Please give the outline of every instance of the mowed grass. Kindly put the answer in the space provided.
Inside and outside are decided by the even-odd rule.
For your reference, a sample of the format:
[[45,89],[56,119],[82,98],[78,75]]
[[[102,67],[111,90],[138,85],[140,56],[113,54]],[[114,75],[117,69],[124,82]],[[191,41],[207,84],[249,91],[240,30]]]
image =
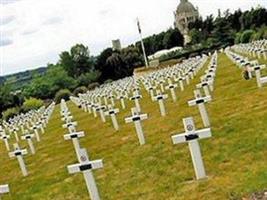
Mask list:
[[[198,129],[203,128],[200,116],[197,107],[188,107],[187,101],[193,98],[193,90],[199,81],[199,76],[203,74],[205,69],[201,70],[184,92],[177,91],[179,99],[175,104],[169,97],[165,105],[168,113],[166,117],[160,117],[158,104],[151,101],[146,91],[142,91],[143,98],[141,104],[144,113],[149,113],[149,119],[142,122],[147,144],[140,147],[133,124],[125,124],[124,118],[129,115],[134,102],[127,102],[127,109],[120,112],[118,116],[120,131],[115,132],[109,118],[107,123],[103,124],[99,117],[95,118],[77,107],[69,101],[68,105],[78,125],[77,129],[85,131],[86,136],[80,140],[81,146],[87,148],[90,159],[103,159],[104,168],[94,171],[95,177],[102,199],[119,200],[159,200],[166,199],[170,200],[183,199],[190,200],[201,199],[205,200],[240,199],[254,192],[263,190],[267,188],[267,87],[258,90],[255,80],[246,81],[241,78],[241,70],[232,63],[224,54],[220,54],[218,60],[218,67],[213,96],[213,101],[206,106],[211,120],[213,137],[200,141],[201,148],[208,179],[201,181],[196,181],[189,151],[187,144],[173,145],[171,139],[172,135],[183,132],[182,118],[190,116],[194,117]],[[35,143],[37,150],[36,156],[27,155],[25,159],[30,175],[24,178],[21,174],[16,160],[9,160],[4,144],[0,144],[0,184],[9,183],[11,188],[11,195],[4,195],[4,200],[16,199],[21,200],[41,200],[45,199],[70,200],[89,199],[88,194],[82,174],[69,175],[65,166],[78,162],[71,141],[64,141],[63,136],[67,131],[61,128],[62,124],[59,113],[59,106],[57,106],[40,144]],[[20,144],[25,147],[25,143]]]

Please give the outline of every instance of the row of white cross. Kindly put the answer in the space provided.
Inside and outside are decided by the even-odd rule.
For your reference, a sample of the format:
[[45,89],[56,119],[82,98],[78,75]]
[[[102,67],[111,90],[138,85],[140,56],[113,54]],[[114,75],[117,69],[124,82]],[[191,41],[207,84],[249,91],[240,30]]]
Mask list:
[[262,40],[259,40],[251,42],[252,43],[240,44],[234,45],[234,46],[230,48],[232,48],[236,51],[240,53],[244,53],[256,58],[261,59],[267,60],[267,40],[265,39]]
[[[190,79],[193,79],[197,72],[202,68],[208,58],[203,55],[203,59],[199,59],[198,61],[194,60],[194,64],[193,67],[188,67],[183,69],[183,73],[186,73],[184,78],[181,76],[180,71],[175,71],[180,68],[170,68],[159,71],[157,73],[153,73],[146,77],[141,77],[139,82],[136,80],[132,90],[133,94],[129,99],[135,102],[135,107],[131,109],[132,115],[129,117],[125,118],[125,122],[128,123],[132,122],[134,123],[139,142],[141,145],[145,144],[145,139],[141,123],[141,121],[148,118],[148,114],[141,114],[141,108],[139,100],[143,97],[140,93],[140,82],[145,85],[146,89],[151,96],[151,101],[157,101],[159,105],[159,109],[162,117],[166,115],[166,111],[164,103],[164,100],[168,98],[168,95],[163,93],[165,89],[170,90],[173,101],[175,102],[177,99],[175,91],[175,88],[177,88],[177,84],[173,84],[171,78],[176,79],[180,84],[180,88],[182,92],[184,89],[184,85],[183,80],[187,80],[185,84],[190,84]],[[100,117],[103,122],[106,122],[105,115],[111,116],[112,122],[115,130],[118,130],[118,125],[116,115],[119,111],[119,109],[113,108],[112,105],[115,105],[114,100],[108,106],[105,104],[101,105],[102,100],[99,100],[100,103],[94,103],[89,101],[87,95],[80,95],[80,98],[71,97],[71,100],[78,106],[82,108],[85,112],[93,113],[94,117],[97,117],[97,113],[99,113]],[[163,79],[166,75],[168,78],[168,86],[164,87],[165,80]],[[156,90],[156,94],[154,94],[154,90],[156,87],[157,82],[160,86],[160,90]],[[125,102],[123,101],[122,107],[125,107]],[[104,103],[106,101],[104,95]],[[126,95],[129,96],[129,94]]]
[[79,142],[79,138],[85,137],[85,133],[83,131],[77,132],[76,130],[77,122],[72,121],[73,117],[69,111],[65,101],[63,100],[62,100],[60,105],[61,107],[61,111],[62,121],[64,121],[63,128],[66,128],[68,131],[68,133],[64,135],[64,139],[67,140],[72,140],[75,152],[78,160],[78,164],[69,165],[67,168],[69,173],[72,174],[79,173],[83,173],[83,174],[89,194],[92,200],[99,200],[100,198],[96,183],[93,175],[92,170],[96,169],[103,168],[103,164],[102,160],[98,160],[90,161],[87,152],[85,148],[81,148]]
[[[40,141],[40,136],[38,130],[39,130],[43,133],[47,123],[48,123],[48,117],[46,112],[43,107],[36,111],[31,111],[25,114],[22,114],[17,116],[12,119],[9,120],[9,122],[3,121],[3,125],[4,129],[0,126],[0,138],[4,141],[7,151],[10,151],[9,142],[8,142],[11,138],[13,135],[15,138],[16,142],[18,142],[21,140],[26,140],[25,136],[29,135],[30,131],[34,133],[30,136],[32,137],[34,136],[39,143]],[[22,135],[20,138],[19,135],[19,131]],[[26,124],[26,128],[25,130],[25,126]],[[5,133],[8,132],[9,134]]]
[[[188,143],[194,168],[197,180],[201,179],[206,178],[206,174],[204,165],[200,149],[198,140],[211,137],[211,129],[207,128],[199,130],[196,130],[193,118],[189,117],[183,119],[184,129],[185,129],[185,133],[172,136],[172,140],[174,144],[178,144],[187,142]],[[210,125],[209,119],[204,103],[211,101],[211,97],[210,94],[213,90],[213,85],[216,71],[217,67],[217,53],[215,52],[212,57],[208,69],[205,74],[205,75],[201,77],[201,82],[196,87],[198,88],[194,92],[196,99],[188,102],[189,106],[198,105],[198,106],[203,123],[205,127],[209,127]],[[201,92],[203,88],[205,95],[209,95],[209,96],[202,97]]]
[[[23,176],[28,176],[28,173],[26,165],[24,161],[23,156],[27,155],[28,153],[27,149],[22,149],[20,148],[18,143],[17,143],[13,144],[14,148],[14,152],[9,152],[10,150],[9,144],[8,141],[10,139],[10,135],[6,134],[5,130],[9,128],[9,126],[14,126],[8,131],[16,129],[14,124],[11,125],[6,122],[4,125],[4,129],[1,125],[0,128],[0,137],[5,143],[6,148],[9,153],[8,153],[9,157],[12,158],[16,157]],[[55,103],[51,103],[47,108],[43,108],[38,111],[38,115],[36,115],[36,112],[31,111],[32,114],[36,116],[33,117],[46,119],[39,125],[42,127],[42,131],[44,132],[44,128],[47,124],[49,119],[51,116],[55,106]],[[37,133],[37,129],[34,129],[34,125],[33,127],[30,127],[33,132],[34,130],[34,134],[29,134],[31,133],[27,130],[23,129],[24,133],[21,137],[21,140],[26,140],[28,143],[30,150],[32,154],[35,154],[35,150],[32,139],[36,136],[38,142],[39,140],[40,142],[40,137],[38,131]],[[0,195],[4,193],[8,193],[9,189],[8,185],[2,185],[4,186],[0,186]],[[18,137],[18,133],[17,132],[15,138],[17,142],[20,140],[16,137]],[[20,118],[17,117],[18,121]]]
[[[211,132],[210,128],[199,130],[195,129],[193,118],[190,117],[183,120],[185,129],[185,133],[173,136],[172,139],[174,144],[185,142],[188,142],[197,179],[201,179],[206,177],[205,171],[199,146],[198,140],[204,138],[211,137]],[[146,77],[142,77],[139,79],[145,87],[151,97],[152,101],[158,101],[161,116],[165,116],[166,112],[164,104],[164,100],[168,98],[168,95],[164,94],[165,89],[171,91],[172,100],[175,102],[177,99],[174,89],[179,85],[173,84],[171,78],[173,78],[170,74],[174,75],[171,70],[166,70],[168,73],[159,72],[163,74],[153,73]],[[196,86],[196,90],[194,91],[195,99],[188,102],[189,106],[197,105],[205,128],[210,126],[209,118],[204,104],[211,101],[211,93],[213,89],[214,80],[217,67],[217,52],[212,57],[210,64],[204,75],[201,78],[201,82]],[[149,118],[147,114],[141,114],[141,107],[139,101],[142,97],[139,86],[140,82],[135,81],[133,92],[133,96],[129,99],[135,101],[135,107],[131,109],[132,115],[124,119],[126,123],[134,123],[137,135],[140,145],[145,144],[145,138],[142,127],[141,121]],[[76,105],[81,107],[85,111],[93,113],[96,118],[98,110],[101,119],[105,115],[100,112],[105,113],[106,105],[97,104],[99,105],[94,107],[90,106],[88,107],[85,105],[93,105],[89,103],[87,95],[80,95],[80,98],[72,97],[70,98]],[[188,80],[185,84],[189,84],[190,80],[196,75],[196,71],[199,71],[206,61],[207,60],[203,60],[200,66],[188,72],[189,74],[188,78],[182,79],[184,78],[175,79],[180,82],[180,89],[184,90],[183,80]],[[162,76],[167,74],[167,79],[168,85],[164,87]],[[157,90],[155,95],[154,91],[158,86],[153,82],[157,82],[161,89]],[[108,105],[108,109],[112,109],[112,105]],[[205,96],[202,96],[202,88],[204,93]],[[105,120],[101,120],[105,123]]]
[[[267,84],[267,76],[263,77],[261,75],[261,70],[266,69],[266,65],[260,65],[258,61],[259,60],[251,60],[250,62],[249,58],[245,57],[231,51],[232,49],[236,49],[236,45],[235,47],[229,48],[226,50],[226,54],[228,57],[230,59],[241,68],[243,68],[247,71],[249,80],[250,79],[253,79],[254,75],[256,78],[257,85],[260,89],[263,85],[263,84]],[[242,53],[245,53],[245,50],[243,50]],[[239,50],[241,49],[237,48],[239,52]]]

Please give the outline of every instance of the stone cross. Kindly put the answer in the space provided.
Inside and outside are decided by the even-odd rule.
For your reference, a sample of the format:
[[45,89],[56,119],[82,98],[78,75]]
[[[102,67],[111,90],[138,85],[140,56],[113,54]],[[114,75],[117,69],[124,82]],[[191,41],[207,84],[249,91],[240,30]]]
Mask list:
[[202,119],[203,123],[205,127],[209,127],[210,125],[210,123],[207,111],[206,110],[205,103],[209,102],[211,101],[211,97],[209,96],[205,97],[201,97],[198,93],[196,96],[196,90],[195,92],[195,99],[193,100],[188,101],[188,105],[191,106],[193,106],[197,105]]
[[29,147],[32,154],[35,154],[35,148],[32,141],[32,138],[34,138],[34,134],[32,134],[26,133],[26,134],[21,136],[22,141],[23,140],[27,140],[28,144]]
[[75,151],[77,156],[79,157],[79,153],[80,147],[79,141],[78,139],[85,136],[84,132],[82,131],[80,132],[72,132],[68,134],[65,134],[64,137],[65,140],[72,140]]
[[162,92],[166,91],[164,89],[164,80],[162,78],[159,82],[161,92]]
[[92,109],[90,108],[92,108],[92,104],[88,101],[86,101],[86,106],[89,113],[90,115],[92,113]]
[[157,95],[153,97],[153,101],[157,101],[159,105],[161,116],[166,116],[166,112],[164,102],[164,100],[168,98],[168,95],[164,94],[163,94],[159,91],[157,91]]
[[95,117],[96,118],[97,117],[97,113],[96,108],[99,106],[97,104],[93,103],[92,102],[91,106],[94,118]]
[[7,151],[10,151],[9,142],[8,141],[10,138],[10,136],[5,134],[1,134],[3,135],[0,135],[0,139],[4,141]]
[[104,105],[99,105],[98,107],[97,105],[96,112],[97,110],[100,114],[101,119],[104,124],[106,121],[104,112],[106,108],[106,106]]
[[14,151],[9,153],[9,157],[11,158],[16,157],[19,163],[20,168],[22,172],[23,176],[28,176],[28,174],[24,161],[23,156],[27,154],[28,153],[26,149],[20,149],[19,145],[18,144],[14,144],[14,149],[15,149]]
[[68,122],[61,127],[66,128],[68,128],[69,133],[76,132],[76,128],[75,127],[77,126],[77,122]]
[[124,95],[120,95],[116,98],[119,100],[120,100],[121,105],[122,109],[125,109],[126,108],[124,98],[126,97]]
[[132,99],[135,103],[135,106],[138,112],[141,112],[141,107],[140,106],[139,99],[143,98],[142,97],[142,96],[138,94],[134,94],[133,97],[130,98],[131,101]]
[[251,67],[251,70],[255,72],[255,74],[257,82],[258,87],[260,88],[262,87],[262,83],[264,83],[264,81],[262,81],[261,74],[261,70],[267,67],[264,65],[257,65],[253,67]]
[[10,133],[14,134],[16,141],[19,142],[18,132],[17,134],[18,129],[14,126],[13,125],[10,129]]
[[38,127],[39,126],[35,125],[30,129],[33,130],[37,141],[40,142],[41,140],[40,141],[40,136],[38,131]]
[[114,107],[115,106],[114,97],[112,94],[110,95],[108,96],[110,97],[108,97],[110,101],[112,106]]
[[98,160],[90,161],[89,160],[87,153],[85,149],[80,149],[79,154],[79,163],[77,164],[70,165],[67,167],[68,169],[69,174],[73,174],[82,172],[84,176],[84,177],[87,187],[90,197],[93,200],[100,200],[100,198],[96,183],[93,175],[92,170],[96,169],[103,168],[103,164],[102,160]]
[[136,131],[139,141],[140,145],[144,145],[145,143],[145,139],[141,123],[141,121],[147,119],[148,117],[148,115],[146,114],[139,114],[139,113],[136,108],[132,108],[131,110],[132,112],[132,116],[125,118],[125,122],[128,123],[134,122],[135,127]]
[[179,81],[179,84],[181,91],[184,91],[184,83],[183,82],[184,78],[180,77],[176,79],[175,80],[175,81]]
[[187,85],[191,84],[190,83],[190,78],[188,73],[185,73],[184,75],[186,82]]
[[36,124],[39,129],[40,129],[42,134],[46,133],[45,132],[42,121],[38,121]]
[[108,112],[107,110],[105,113],[106,116],[110,116],[113,124],[114,129],[117,131],[119,130],[118,122],[117,121],[116,114],[119,113],[119,109],[113,108],[111,107],[113,106],[109,106]]
[[170,90],[173,102],[176,102],[177,100],[176,93],[175,92],[175,88],[177,88],[177,84],[173,84],[169,78],[168,80],[168,84],[165,88],[166,90]]
[[211,137],[211,132],[210,128],[203,129],[199,130],[195,130],[195,125],[192,117],[188,117],[190,118],[184,118],[183,121],[185,132],[185,133],[172,136],[172,138],[173,144],[188,143],[194,168],[197,180],[201,179],[206,178],[206,174],[203,162],[199,144],[198,140]]
[[206,96],[212,96],[210,95],[209,86],[210,82],[208,81],[203,81],[205,82],[201,82],[201,83],[197,85],[197,88],[203,88],[205,95]]

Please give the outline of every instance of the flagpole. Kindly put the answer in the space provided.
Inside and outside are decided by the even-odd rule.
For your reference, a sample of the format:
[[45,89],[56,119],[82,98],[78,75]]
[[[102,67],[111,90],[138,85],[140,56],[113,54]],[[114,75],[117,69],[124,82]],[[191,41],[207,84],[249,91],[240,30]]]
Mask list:
[[138,17],[137,19],[137,23],[139,34],[140,34],[141,44],[142,49],[145,62],[146,68],[150,67],[149,66],[145,50],[145,47],[143,41],[142,33],[140,23]]

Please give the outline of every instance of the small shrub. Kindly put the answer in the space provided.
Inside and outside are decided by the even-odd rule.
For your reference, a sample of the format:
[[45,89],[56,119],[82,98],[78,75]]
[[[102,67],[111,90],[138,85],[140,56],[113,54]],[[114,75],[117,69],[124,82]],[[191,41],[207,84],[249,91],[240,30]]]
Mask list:
[[22,110],[25,112],[27,112],[34,109],[35,110],[36,110],[43,106],[44,104],[44,102],[40,99],[32,98],[32,97],[30,98],[25,100],[25,101],[22,106]]
[[19,115],[20,109],[17,107],[13,107],[15,108],[10,108],[3,112],[2,115],[3,113],[3,118],[4,120],[8,120],[13,117],[17,115],[18,113]]
[[73,95],[78,96],[78,94],[82,93],[80,94],[82,94],[87,92],[87,88],[84,86],[79,86],[81,87],[77,87],[73,92]]
[[71,96],[71,92],[67,89],[64,89],[60,90],[56,93],[55,98],[56,105],[57,104],[61,102],[61,99],[65,99],[66,101],[69,100],[70,96]]
[[97,82],[95,82],[88,85],[88,90],[93,90],[100,86],[101,85]]

